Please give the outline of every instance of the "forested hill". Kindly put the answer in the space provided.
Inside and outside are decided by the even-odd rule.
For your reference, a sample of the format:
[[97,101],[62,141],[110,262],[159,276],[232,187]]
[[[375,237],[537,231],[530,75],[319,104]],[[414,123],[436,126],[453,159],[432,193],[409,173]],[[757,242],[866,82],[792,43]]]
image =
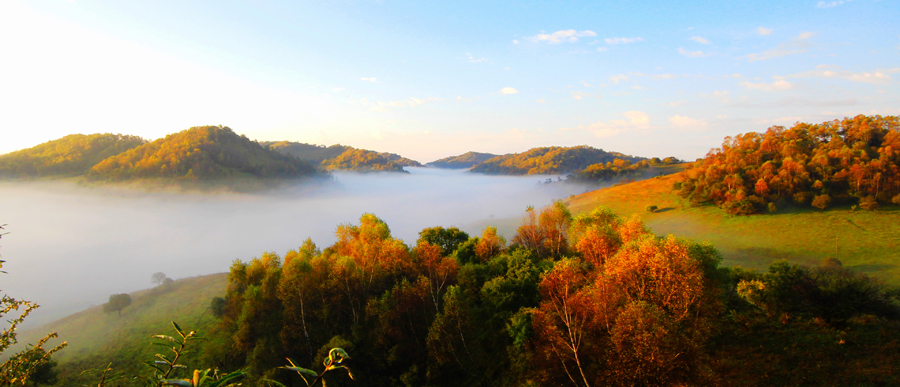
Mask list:
[[815,124],[799,123],[789,128],[774,125],[764,133],[749,133],[726,138],[721,148],[711,150],[705,159],[695,163],[681,186],[681,194],[695,203],[711,202],[732,214],[749,214],[765,210],[774,211],[780,206],[787,203],[824,209],[833,204],[856,203],[867,210],[892,202],[900,204],[900,119],[896,116],[859,116]]
[[439,168],[456,169],[463,169],[470,168],[477,164],[484,162],[499,155],[484,153],[470,151],[461,155],[447,157],[425,164],[428,166]]
[[303,143],[284,141],[277,142],[262,142],[261,144],[275,151],[302,159],[330,170],[347,170],[364,172],[381,171],[404,172],[403,167],[408,166],[421,167],[421,163],[392,153],[371,151],[338,144],[330,146],[323,146]]
[[582,170],[591,165],[600,163],[613,162],[616,158],[634,163],[644,159],[640,157],[634,157],[615,152],[608,152],[588,146],[577,146],[575,147],[549,147],[535,148],[522,153],[497,156],[474,166],[470,171],[491,174],[516,175],[537,174],[566,174]]
[[235,133],[229,127],[215,126],[201,126],[188,129],[137,147],[115,156],[110,157],[93,166],[86,176],[88,180],[115,181],[150,178],[169,178],[193,180],[206,180],[235,177],[278,178],[296,178],[316,174],[316,169],[308,162],[264,148],[256,142]]
[[142,138],[135,136],[105,133],[106,134],[73,134],[26,149],[0,156],[0,177],[17,178],[58,177],[71,177],[83,175],[87,172],[96,164],[102,160],[146,143]]

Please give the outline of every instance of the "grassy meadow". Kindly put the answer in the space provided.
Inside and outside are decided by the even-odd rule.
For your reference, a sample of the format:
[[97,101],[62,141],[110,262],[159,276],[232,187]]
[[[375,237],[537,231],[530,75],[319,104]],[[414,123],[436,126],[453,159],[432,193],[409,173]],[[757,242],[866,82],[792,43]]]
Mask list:
[[[657,235],[671,234],[711,243],[724,255],[724,265],[764,270],[773,262],[784,259],[792,263],[811,265],[817,264],[827,257],[836,256],[846,266],[874,276],[892,285],[900,285],[900,207],[894,206],[883,207],[877,211],[851,210],[851,206],[833,207],[823,211],[813,208],[781,208],[778,212],[746,216],[731,216],[711,204],[693,208],[687,200],[677,195],[672,189],[674,183],[680,180],[682,174],[672,174],[602,189],[571,197],[564,201],[574,214],[591,211],[599,206],[605,206],[624,217],[638,215]],[[645,209],[655,204],[659,209],[651,214]]]
[[[54,360],[60,363],[60,377],[79,379],[78,375],[84,370],[101,367],[111,363],[113,370],[123,372],[150,370],[142,363],[152,358],[162,348],[151,345],[151,337],[156,334],[175,335],[171,322],[175,321],[186,331],[198,331],[203,337],[218,319],[212,315],[208,307],[212,298],[224,296],[227,282],[227,273],[209,275],[180,279],[166,285],[131,293],[132,304],[121,310],[121,316],[114,312],[104,314],[102,304],[34,329],[20,332],[19,343],[33,343],[50,331],[57,332],[61,340],[68,341],[68,347],[54,355]],[[185,364],[190,365],[199,353],[194,353],[187,358]],[[92,376],[86,376],[85,382],[92,380]]]

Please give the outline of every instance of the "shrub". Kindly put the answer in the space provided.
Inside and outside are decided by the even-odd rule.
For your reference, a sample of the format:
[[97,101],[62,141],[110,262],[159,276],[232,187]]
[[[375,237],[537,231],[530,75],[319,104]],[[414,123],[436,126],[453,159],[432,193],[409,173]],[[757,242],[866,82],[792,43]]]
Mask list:
[[655,205],[649,205],[646,207],[646,211],[652,213],[654,213],[659,208]]
[[859,207],[860,207],[868,211],[872,211],[876,210],[880,207],[878,203],[873,196],[867,196],[860,201]]
[[819,195],[814,198],[812,202],[813,206],[822,210],[826,209],[831,203],[831,199],[829,195],[825,194],[821,195]]
[[900,205],[900,194],[899,194],[895,196],[894,196],[891,201],[895,204],[896,204]]
[[778,211],[776,204],[773,202],[769,202],[767,206],[770,213],[774,213]]

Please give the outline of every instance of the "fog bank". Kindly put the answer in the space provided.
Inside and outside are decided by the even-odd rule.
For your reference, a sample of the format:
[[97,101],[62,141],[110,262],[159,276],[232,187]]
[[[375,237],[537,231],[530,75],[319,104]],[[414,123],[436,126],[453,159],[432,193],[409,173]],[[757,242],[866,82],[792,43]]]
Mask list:
[[426,168],[408,168],[411,174],[373,174],[335,173],[335,183],[322,187],[295,186],[258,194],[151,193],[108,188],[86,188],[67,183],[0,183],[0,224],[6,224],[9,232],[0,242],[5,275],[0,275],[0,291],[11,296],[38,302],[42,307],[27,320],[29,326],[47,322],[94,305],[104,304],[110,294],[130,292],[152,286],[150,275],[161,271],[173,279],[227,271],[234,259],[248,260],[268,250],[283,255],[286,251],[298,247],[309,236],[321,249],[335,242],[334,229],[341,223],[356,223],[364,212],[374,213],[389,225],[394,236],[414,245],[419,230],[434,226],[457,226],[473,235],[480,235],[480,230],[472,225],[485,219],[518,216],[529,204],[540,208],[555,199],[586,191],[585,187],[567,184],[536,184],[548,176],[488,176],[461,171]]

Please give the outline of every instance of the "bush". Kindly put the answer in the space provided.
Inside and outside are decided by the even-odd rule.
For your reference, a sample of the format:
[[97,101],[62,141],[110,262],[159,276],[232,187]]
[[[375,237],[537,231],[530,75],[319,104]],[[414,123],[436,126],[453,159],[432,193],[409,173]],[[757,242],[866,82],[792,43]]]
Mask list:
[[773,213],[777,212],[778,209],[777,208],[776,204],[773,202],[769,202],[767,206],[768,208],[768,212]]
[[829,195],[825,194],[823,195],[815,196],[815,197],[812,202],[812,206],[813,206],[822,210],[826,209],[831,203],[831,199]]
[[894,196],[891,201],[895,204],[900,205],[900,194]]
[[793,201],[798,204],[806,204],[810,202],[812,196],[813,195],[809,192],[801,191],[803,192],[798,192],[793,195]]
[[646,207],[646,211],[652,213],[654,213],[659,208],[655,205],[649,205]]
[[749,215],[759,212],[757,207],[752,200],[748,199],[743,199],[736,201],[727,201],[723,204],[723,208],[726,213],[733,215]]
[[873,196],[867,196],[860,201],[859,207],[860,207],[868,211],[873,211],[877,210],[880,206]]

